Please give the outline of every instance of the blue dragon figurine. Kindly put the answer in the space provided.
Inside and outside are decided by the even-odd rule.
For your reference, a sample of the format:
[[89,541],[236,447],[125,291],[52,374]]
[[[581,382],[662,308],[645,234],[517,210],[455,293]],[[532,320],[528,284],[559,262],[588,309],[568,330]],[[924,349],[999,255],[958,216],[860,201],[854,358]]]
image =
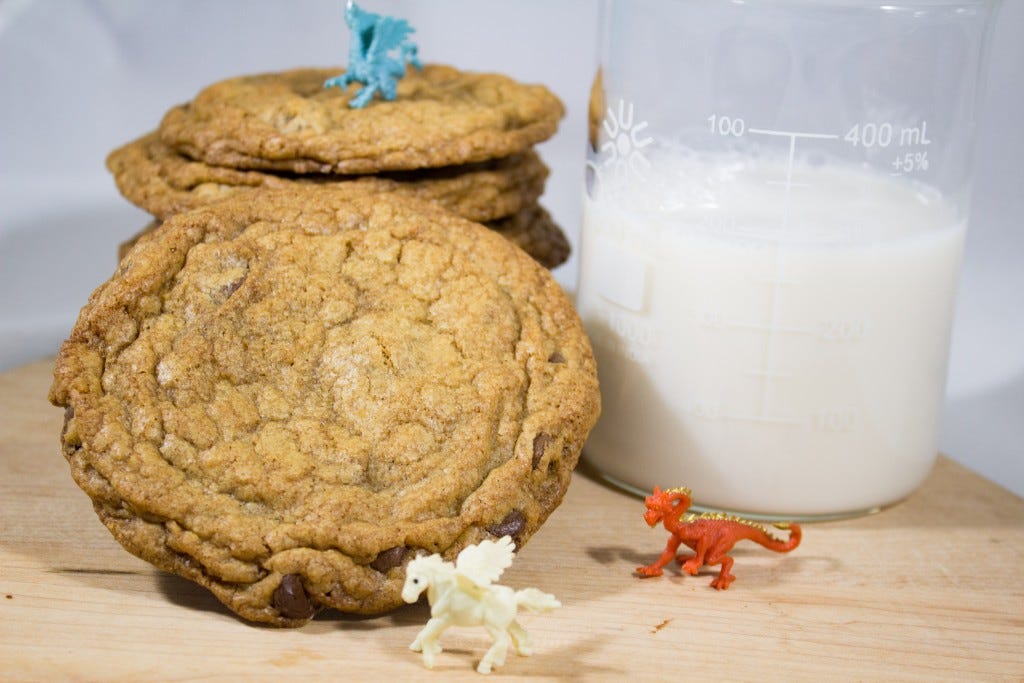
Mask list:
[[[385,100],[395,100],[397,93],[397,79],[404,76],[407,62],[418,69],[423,69],[417,55],[417,46],[407,38],[414,30],[406,20],[367,12],[358,7],[353,1],[349,0],[346,5],[345,20],[351,32],[348,67],[345,73],[325,81],[324,88],[335,86],[345,88],[350,82],[358,82],[364,85],[349,103],[350,108],[364,108],[378,91]],[[388,54],[396,50],[398,54],[394,56]]]

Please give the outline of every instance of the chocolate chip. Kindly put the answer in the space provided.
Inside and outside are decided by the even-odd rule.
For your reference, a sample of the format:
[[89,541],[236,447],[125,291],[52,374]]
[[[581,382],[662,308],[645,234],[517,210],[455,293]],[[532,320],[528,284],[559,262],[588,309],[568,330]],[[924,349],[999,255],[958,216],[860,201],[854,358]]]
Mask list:
[[553,441],[553,436],[543,432],[535,436],[533,443],[533,448],[532,467],[537,468],[549,444]]
[[395,546],[379,553],[370,565],[374,569],[382,573],[386,573],[391,569],[402,564],[408,549],[404,546]]
[[313,604],[306,593],[301,580],[301,576],[297,574],[289,574],[284,576],[273,594],[273,603],[283,617],[294,619],[303,619],[311,617],[315,610]]
[[515,539],[524,529],[526,525],[526,519],[524,514],[519,510],[514,509],[508,513],[502,521],[496,524],[489,526],[486,530],[493,535],[497,537],[509,536]]
[[70,421],[74,418],[75,412],[73,406],[70,405],[65,408],[63,425],[60,437],[63,442],[66,435],[67,431]]
[[67,457],[71,457],[82,448],[82,443],[81,438],[76,429],[71,429],[71,423],[75,416],[75,409],[71,406],[67,406],[65,410],[64,419],[60,437],[63,446],[62,450]]
[[548,362],[553,363],[565,363],[567,359],[564,356],[561,352],[555,351],[549,356]]
[[247,276],[243,276],[222,286],[220,292],[225,299],[231,296],[234,292],[238,290],[245,280]]

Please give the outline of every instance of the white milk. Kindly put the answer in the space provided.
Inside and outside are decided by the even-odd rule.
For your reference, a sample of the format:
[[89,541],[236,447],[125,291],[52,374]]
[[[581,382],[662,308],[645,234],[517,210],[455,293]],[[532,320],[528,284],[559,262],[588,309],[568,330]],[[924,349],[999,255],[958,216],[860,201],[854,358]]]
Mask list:
[[595,346],[604,411],[586,446],[585,457],[610,478],[639,489],[690,486],[699,505],[763,515],[808,516],[855,513],[898,501],[923,481],[935,459],[954,301],[965,228],[935,194],[900,180],[848,168],[722,163],[652,156],[642,179],[612,185],[603,177],[585,204],[577,306]]

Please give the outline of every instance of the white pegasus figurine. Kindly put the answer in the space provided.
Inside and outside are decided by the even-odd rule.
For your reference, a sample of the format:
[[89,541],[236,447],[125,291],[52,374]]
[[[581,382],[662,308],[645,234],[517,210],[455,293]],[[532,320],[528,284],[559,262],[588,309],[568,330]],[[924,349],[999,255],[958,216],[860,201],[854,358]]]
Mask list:
[[422,652],[424,666],[431,668],[442,649],[439,642],[442,632],[450,626],[483,626],[494,641],[475,670],[482,674],[489,674],[493,666],[501,666],[505,661],[510,640],[520,655],[531,655],[530,635],[515,619],[519,606],[537,612],[546,612],[562,605],[554,596],[532,588],[516,591],[508,587],[493,584],[512,563],[515,545],[508,535],[496,541],[487,540],[461,550],[454,564],[443,560],[438,554],[417,557],[408,563],[402,597],[407,603],[415,602],[426,589],[432,617],[410,645],[411,651]]

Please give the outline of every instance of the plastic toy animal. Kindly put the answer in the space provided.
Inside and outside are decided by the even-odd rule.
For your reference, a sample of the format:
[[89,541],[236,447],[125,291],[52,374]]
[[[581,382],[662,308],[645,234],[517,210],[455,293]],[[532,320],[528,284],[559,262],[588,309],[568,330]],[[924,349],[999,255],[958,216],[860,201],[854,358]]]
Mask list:
[[417,557],[408,563],[402,597],[407,603],[415,602],[426,589],[432,617],[410,645],[410,650],[422,652],[424,666],[431,668],[442,649],[439,642],[442,632],[450,626],[483,626],[494,641],[475,670],[488,675],[493,667],[504,664],[510,640],[520,655],[529,655],[532,650],[529,634],[515,619],[519,607],[538,612],[546,612],[560,606],[560,602],[552,595],[530,588],[514,592],[510,587],[492,584],[512,562],[514,547],[511,537],[505,536],[497,541],[486,540],[475,546],[468,546],[460,552],[454,565],[436,554]]
[[[397,79],[405,75],[406,62],[419,69],[423,68],[417,56],[417,46],[407,38],[414,30],[405,20],[366,12],[350,0],[346,6],[345,19],[351,33],[348,68],[345,73],[325,81],[324,87],[347,87],[350,82],[358,82],[364,85],[349,103],[351,108],[363,108],[379,91],[385,100],[394,100],[397,95]],[[397,56],[388,55],[395,50],[399,51]]]
[[[719,575],[709,584],[716,589],[727,589],[736,578],[730,572],[734,562],[727,554],[739,540],[748,539],[776,552],[788,552],[797,547],[801,539],[801,528],[796,524],[773,523],[774,528],[790,530],[787,541],[776,540],[764,525],[738,517],[716,513],[686,513],[691,504],[691,491],[683,487],[663,491],[656,486],[651,496],[646,497],[644,519],[652,528],[661,522],[671,535],[665,549],[655,563],[637,568],[637,573],[644,577],[661,576],[663,567],[675,558],[687,574],[696,575],[701,566],[720,565]],[[676,552],[681,543],[694,551],[694,555],[681,554],[676,557]]]

